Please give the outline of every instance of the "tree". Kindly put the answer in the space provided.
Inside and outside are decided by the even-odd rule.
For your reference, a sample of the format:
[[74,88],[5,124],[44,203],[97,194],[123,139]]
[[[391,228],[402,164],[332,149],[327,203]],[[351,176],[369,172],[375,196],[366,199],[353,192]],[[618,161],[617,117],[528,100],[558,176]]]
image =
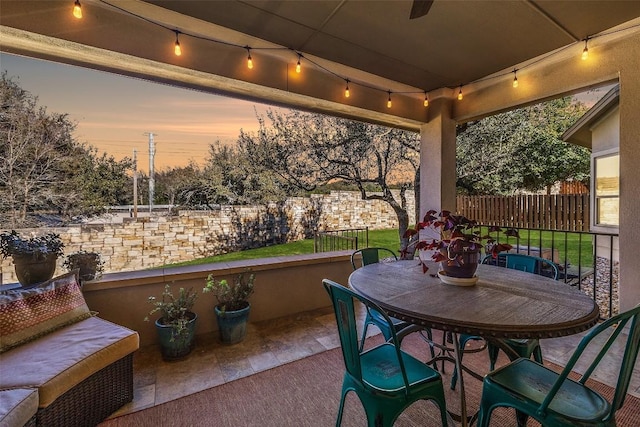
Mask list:
[[37,99],[7,76],[5,71],[0,82],[0,179],[0,214],[3,223],[9,223],[12,228],[27,225],[29,212],[54,210],[67,217],[73,213],[92,213],[103,208],[107,204],[119,203],[125,196],[126,171],[130,168],[130,160],[126,159],[118,162],[105,154],[98,158],[96,149],[80,144],[73,136],[75,127],[66,114],[50,113],[43,107],[37,105]]
[[560,181],[571,179],[584,182],[589,179],[590,167],[590,153],[588,149],[563,142],[559,137],[587,110],[583,104],[572,103],[570,96],[528,107],[499,114],[462,126],[459,130],[457,141],[457,185],[460,191],[470,194],[511,194],[520,190],[538,191],[547,188]]
[[204,179],[203,173],[201,169],[193,160],[188,165],[184,167],[167,168],[156,173],[155,178],[156,190],[155,194],[156,202],[160,204],[166,203],[171,205],[192,206],[206,204],[206,198],[201,197],[201,186]]
[[13,228],[26,221],[27,211],[31,208],[37,208],[56,198],[56,169],[60,159],[59,147],[69,142],[73,128],[64,115],[55,114],[49,115],[44,108],[37,106],[36,99],[6,76],[5,72],[0,83],[0,153],[3,160],[0,164],[0,209]]
[[64,205],[63,213],[93,214],[103,212],[105,206],[128,204],[132,203],[132,191],[129,181],[128,172],[134,167],[131,158],[125,158],[119,161],[105,153],[99,155],[95,147],[75,147],[76,157],[67,157],[63,163],[66,168],[67,181],[70,185],[65,194],[70,195],[77,193],[77,203]]
[[263,169],[260,165],[253,164],[247,156],[237,147],[222,144],[218,141],[209,147],[209,154],[204,171],[203,191],[207,194],[210,201],[219,204],[229,204],[238,205],[256,203],[264,203],[283,200],[289,195],[279,180],[274,179],[270,171]]
[[[340,181],[357,186],[364,200],[380,200],[389,204],[397,214],[399,236],[402,240],[409,223],[409,215],[407,211],[406,191],[415,187],[419,164],[419,138],[416,133],[318,114],[295,111],[280,113],[269,110],[266,115],[269,122],[268,126],[264,116],[258,116],[260,129],[257,134],[241,131],[238,141],[239,151],[257,171],[262,170],[269,172],[286,187],[312,191],[319,185]],[[393,194],[392,187],[399,188],[399,197]],[[371,183],[377,187],[375,192],[368,190]]]

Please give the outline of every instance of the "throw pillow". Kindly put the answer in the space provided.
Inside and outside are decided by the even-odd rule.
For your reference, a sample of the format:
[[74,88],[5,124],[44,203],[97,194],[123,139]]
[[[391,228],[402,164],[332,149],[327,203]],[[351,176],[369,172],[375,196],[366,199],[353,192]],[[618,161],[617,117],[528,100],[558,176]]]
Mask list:
[[66,326],[92,316],[79,287],[77,270],[54,278],[39,285],[26,289],[18,289],[6,291],[0,294],[0,353]]

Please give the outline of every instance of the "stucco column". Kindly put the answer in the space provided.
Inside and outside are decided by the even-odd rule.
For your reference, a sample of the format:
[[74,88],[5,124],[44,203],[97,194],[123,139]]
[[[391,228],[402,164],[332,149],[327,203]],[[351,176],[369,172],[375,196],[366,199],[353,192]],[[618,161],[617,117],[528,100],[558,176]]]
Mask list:
[[429,121],[421,127],[420,164],[420,219],[430,209],[439,210],[444,209],[455,212],[456,206],[456,123],[451,117],[451,106],[452,100],[448,98],[436,98],[429,105]]
[[[620,208],[619,216],[620,226],[619,246],[620,252],[619,287],[620,310],[625,311],[640,303],[640,262],[638,262],[638,254],[640,247],[640,167],[640,121],[640,72],[639,63],[635,61],[629,61],[620,73]],[[635,45],[635,51],[627,53],[629,58],[640,58],[640,46]]]

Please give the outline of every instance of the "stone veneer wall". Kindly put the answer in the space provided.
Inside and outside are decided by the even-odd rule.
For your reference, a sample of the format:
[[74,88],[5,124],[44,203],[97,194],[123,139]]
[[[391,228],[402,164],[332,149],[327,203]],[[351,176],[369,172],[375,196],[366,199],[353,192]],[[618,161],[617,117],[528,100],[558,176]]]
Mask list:
[[[81,249],[100,253],[105,263],[105,272],[127,271],[152,268],[164,265],[238,250],[283,243],[312,237],[316,230],[334,230],[367,227],[371,229],[384,229],[397,227],[397,216],[388,204],[377,200],[369,201],[362,200],[358,192],[333,192],[328,195],[313,195],[309,198],[291,198],[281,204],[272,204],[268,206],[222,206],[219,210],[207,211],[180,211],[176,216],[159,216],[139,218],[127,218],[123,223],[107,224],[92,224],[44,229],[24,229],[18,231],[23,235],[52,232],[59,233],[65,245],[65,255]],[[11,258],[1,261],[2,283],[17,282]],[[414,210],[413,193],[407,193],[410,217]],[[64,272],[60,258],[56,274]]]

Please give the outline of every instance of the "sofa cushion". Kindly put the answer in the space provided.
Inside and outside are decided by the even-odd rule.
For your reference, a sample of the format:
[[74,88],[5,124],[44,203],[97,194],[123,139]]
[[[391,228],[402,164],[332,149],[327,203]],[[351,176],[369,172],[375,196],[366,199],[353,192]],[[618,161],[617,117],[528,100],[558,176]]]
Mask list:
[[77,278],[77,271],[59,276],[41,284],[27,289],[17,289],[0,292],[0,353],[24,343],[35,339],[52,331],[92,316],[83,297]]
[[16,389],[10,389],[0,390],[0,426],[23,426],[27,424],[36,413],[38,408],[38,393],[36,389],[20,388]]
[[139,346],[139,337],[137,332],[96,317],[92,317],[57,330],[49,334],[0,354],[0,388],[34,387],[39,389],[39,407],[46,407],[58,397],[96,372],[112,363],[137,350]]

